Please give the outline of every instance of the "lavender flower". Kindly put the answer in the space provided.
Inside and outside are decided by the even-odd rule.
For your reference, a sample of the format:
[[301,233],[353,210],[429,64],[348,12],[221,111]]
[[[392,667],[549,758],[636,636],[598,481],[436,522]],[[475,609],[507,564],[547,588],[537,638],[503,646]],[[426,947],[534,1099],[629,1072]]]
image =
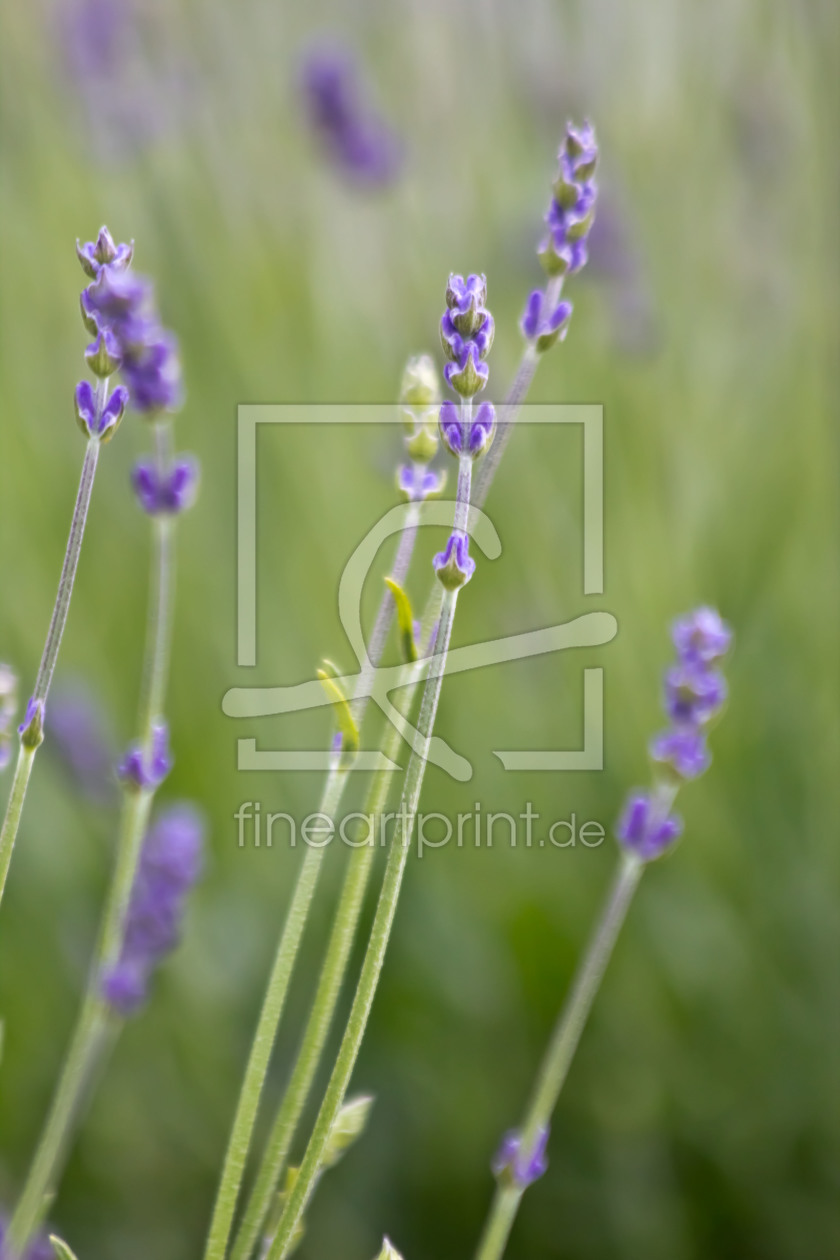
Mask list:
[[545,270],[550,276],[564,276],[580,270],[587,260],[587,237],[594,220],[597,187],[593,179],[598,157],[598,151],[594,128],[587,122],[580,128],[567,124],[566,135],[558,154],[559,172],[553,188],[553,197],[546,216],[548,233],[539,247],[539,256]]
[[520,322],[520,328],[526,339],[532,342],[539,353],[543,353],[559,340],[564,340],[566,335],[573,308],[571,302],[563,300],[552,306],[548,296],[543,290],[536,289],[530,295]]
[[180,804],[163,811],[144,841],[129,903],[122,946],[117,961],[102,977],[101,991],[104,1001],[118,1015],[125,1017],[136,1012],[146,999],[151,975],[163,959],[178,943],[186,896],[197,881],[201,870],[203,849],[203,821],[189,804]]
[[149,280],[128,270],[134,246],[114,246],[107,229],[103,228],[96,243],[76,247],[83,268],[94,279],[81,295],[82,320],[95,339],[87,351],[88,362],[97,374],[106,375],[120,366],[136,411],[154,416],[162,410],[175,410],[181,403],[181,381],[176,339],[161,325],[154,303],[153,286]]
[[441,407],[440,414],[440,429],[443,440],[449,451],[456,457],[466,453],[475,458],[486,450],[492,440],[495,424],[495,409],[491,403],[485,402],[480,405],[475,414],[464,427],[458,406],[450,400],[445,400]]
[[706,726],[721,707],[726,695],[726,679],[709,665],[728,648],[732,637],[730,630],[714,610],[703,608],[675,622],[672,633],[679,660],[666,674],[664,706],[671,723],[668,729],[654,737],[649,746],[650,755],[660,774],[660,781],[651,793],[636,792],[630,796],[617,829],[618,839],[625,848],[645,862],[657,857],[669,847],[681,832],[681,823],[669,811],[681,783],[698,777],[708,769],[711,759],[706,740]]
[[475,562],[469,554],[467,535],[460,531],[453,531],[448,540],[445,550],[434,556],[433,565],[438,579],[446,589],[456,590],[470,580],[476,568]]
[[17,707],[17,676],[9,666],[0,662],[0,773],[7,767],[11,758],[11,744],[12,728]]
[[75,408],[77,421],[82,431],[88,438],[95,436],[102,442],[107,442],[112,438],[122,418],[129,399],[129,391],[123,386],[117,386],[110,395],[100,412],[93,388],[87,380],[78,382],[75,393]]
[[391,127],[364,102],[358,68],[347,50],[319,47],[310,50],[304,61],[301,79],[302,96],[308,123],[317,135],[328,158],[340,172],[352,182],[369,188],[386,186],[394,181],[402,166],[401,145]]
[[187,455],[178,458],[162,473],[153,460],[141,460],[136,463],[132,473],[132,484],[140,506],[149,515],[178,514],[191,506],[196,496],[199,472],[198,462],[194,457]]
[[670,813],[667,806],[662,804],[650,793],[638,791],[630,795],[617,828],[617,836],[621,844],[639,859],[646,862],[658,857],[673,844],[682,832],[682,822],[678,817]]
[[707,723],[722,707],[727,693],[725,680],[719,672],[706,669],[697,664],[681,664],[667,672],[665,679],[665,708],[672,721],[680,725],[697,726]]
[[115,272],[125,270],[131,263],[134,250],[134,243],[116,245],[107,227],[103,226],[100,230],[96,241],[82,245],[77,239],[76,250],[80,263],[88,276],[95,280],[103,266],[108,265]]
[[151,745],[148,751],[139,743],[132,744],[119,767],[118,772],[120,778],[128,789],[152,791],[156,790],[167,776],[173,765],[169,747],[168,727],[164,721],[153,727]]
[[676,620],[672,628],[672,638],[680,660],[686,664],[697,665],[707,665],[727,652],[732,641],[732,632],[714,608],[702,607],[689,614]]
[[506,1134],[492,1165],[494,1175],[521,1190],[525,1189],[544,1174],[548,1165],[546,1150],[549,1132],[547,1127],[540,1127],[532,1150],[523,1152],[522,1147],[522,1138],[518,1132],[512,1131]]
[[445,477],[442,472],[430,469],[418,464],[401,465],[398,470],[398,487],[407,502],[418,502],[441,495],[443,489]]
[[463,398],[470,398],[485,387],[490,372],[483,361],[488,355],[494,336],[494,321],[486,306],[486,276],[472,274],[465,281],[463,276],[452,274],[446,292],[446,310],[441,320],[440,331],[444,353],[450,361],[443,370],[447,383]]

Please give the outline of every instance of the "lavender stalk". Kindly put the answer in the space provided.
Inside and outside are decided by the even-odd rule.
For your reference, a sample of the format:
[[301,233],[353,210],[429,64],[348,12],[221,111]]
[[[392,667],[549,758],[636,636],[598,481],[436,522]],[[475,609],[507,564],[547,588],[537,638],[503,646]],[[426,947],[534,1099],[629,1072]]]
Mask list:
[[[205,1251],[205,1260],[224,1260],[262,1091],[294,964],[322,865],[324,849],[308,849],[280,939],[245,1073],[225,1157]],[[244,1255],[245,1237],[259,1234],[281,1173],[287,1148],[310,1087],[335,1008],[369,875],[370,857],[363,849],[353,852],[315,1003],[296,1064],[272,1131],[260,1181],[255,1188],[236,1245]],[[412,507],[442,490],[442,479],[426,467],[437,449],[437,437],[429,418],[439,391],[433,361],[423,355],[408,362],[400,393],[406,430],[406,447],[411,463],[398,470],[398,485]],[[386,591],[378,613],[366,666],[360,675],[352,711],[357,728],[361,726],[369,698],[366,684],[379,662],[392,617],[393,601]],[[348,779],[340,760],[328,777],[318,812],[332,819],[336,815]],[[391,579],[401,586],[410,565],[418,526],[411,518],[400,538]],[[348,756],[352,750],[339,747],[339,756]]]
[[[44,738],[44,714],[63,635],[67,622],[92,494],[101,445],[112,438],[123,416],[129,392],[120,385],[109,394],[109,378],[122,363],[122,355],[113,338],[88,321],[87,326],[97,339],[86,350],[86,362],[98,380],[95,388],[86,380],[76,386],[75,403],[78,424],[88,440],[55,602],[32,695],[19,729],[20,747],[0,835],[0,901],[3,894],[29,782],[37,751]],[[84,267],[91,276],[106,272],[120,274],[130,265],[133,246],[115,245],[107,229],[103,227],[96,242],[77,248]]]
[[498,1184],[475,1260],[501,1260],[524,1190],[545,1172],[549,1126],[569,1069],[634,894],[647,864],[671,849],[683,827],[671,810],[680,785],[706,771],[711,759],[706,746],[706,728],[725,700],[725,682],[712,664],[729,649],[732,633],[713,609],[702,608],[676,622],[672,631],[679,662],[665,678],[665,706],[672,723],[668,730],[653,740],[649,749],[657,771],[653,791],[631,793],[616,832],[622,853],[614,880],[549,1043],[521,1129],[507,1134],[492,1167]]
[[[132,481],[141,507],[152,517],[153,564],[138,720],[139,737],[126,754],[119,771],[124,790],[114,872],[106,901],[88,985],[49,1112],[9,1232],[10,1260],[21,1255],[41,1223],[55,1189],[77,1124],[94,1079],[125,1018],[141,1006],[152,969],[175,942],[183,897],[196,876],[201,828],[181,811],[164,815],[144,843],[155,793],[170,769],[167,728],[163,716],[168,673],[174,578],[173,517],[192,503],[197,479],[197,465],[189,458],[174,461],[171,451],[171,422],[164,412],[175,407],[180,399],[179,369],[173,339],[157,323],[148,282],[101,265],[83,296],[82,311],[96,329],[100,351],[119,361],[130,386],[135,409],[151,418],[154,430],[154,457],[137,465]],[[95,256],[96,245],[79,250],[83,265]],[[140,937],[146,941],[145,951],[135,948]]]
[[282,1260],[288,1253],[319,1176],[330,1137],[345,1096],[365,1032],[391,932],[413,833],[443,680],[459,591],[472,576],[476,566],[469,554],[467,524],[469,508],[472,462],[491,441],[495,417],[490,403],[481,406],[473,419],[472,398],[488,381],[488,369],[484,361],[492,345],[494,325],[486,306],[486,279],[482,276],[452,276],[446,290],[447,309],[441,322],[441,337],[449,362],[445,370],[446,381],[460,396],[460,408],[449,402],[441,407],[440,428],[445,445],[459,458],[459,478],[452,533],[444,551],[435,557],[434,567],[443,591],[439,622],[418,721],[419,748],[412,753],[405,780],[397,830],[390,847],[384,879],[358,984],[340,1049],[302,1163],[287,1200],[275,1236],[268,1249],[265,1260]]

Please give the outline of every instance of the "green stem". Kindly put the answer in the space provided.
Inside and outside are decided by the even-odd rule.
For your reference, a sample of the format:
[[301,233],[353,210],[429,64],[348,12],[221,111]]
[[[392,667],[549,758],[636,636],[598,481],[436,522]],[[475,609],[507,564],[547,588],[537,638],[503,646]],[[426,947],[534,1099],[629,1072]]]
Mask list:
[[299,1221],[307,1205],[320,1171],[327,1142],[344,1098],[358,1056],[384,960],[412,838],[442,684],[457,600],[457,590],[444,593],[439,628],[418,722],[421,739],[420,751],[412,754],[407,772],[398,830],[391,844],[384,879],[358,984],[337,1059],[298,1174],[280,1220],[277,1232],[264,1260],[281,1260],[287,1253]]
[[[294,964],[326,849],[308,847],[288,911],[269,980],[244,1076],[226,1153],[204,1255],[205,1260],[224,1260],[261,1095]],[[334,817],[343,786],[344,773],[337,771],[329,775],[319,811],[330,818]]]
[[[541,1130],[547,1129],[628,909],[645,865],[632,855],[622,855],[612,886],[573,982],[569,995],[554,1030],[536,1082],[521,1131],[520,1148],[523,1152],[533,1151]],[[525,1187],[505,1181],[498,1186],[476,1255],[476,1260],[501,1260]]]
[[[56,598],[45,642],[32,699],[46,703],[68,615],[92,494],[100,447],[99,438],[93,437],[87,444]],[[37,749],[22,746],[12,781],[8,803],[0,834],[0,901],[3,893],[23,809],[26,792]],[[100,411],[107,396],[107,380],[97,387],[97,406]]]
[[[102,973],[118,954],[141,846],[149,821],[155,791],[141,788],[124,791],[114,869],[103,913],[87,988],[61,1073],[29,1172],[9,1229],[10,1260],[22,1255],[45,1215],[56,1188],[74,1132],[93,1081],[122,1025],[98,995]],[[138,723],[140,739],[146,751],[150,750],[154,724],[164,708],[171,638],[174,572],[173,522],[167,517],[156,516],[153,521],[153,552],[148,621],[140,695]],[[158,461],[163,465],[169,460],[171,422],[164,418],[155,424],[155,441]]]
[[[350,953],[355,937],[376,850],[372,837],[371,842],[354,849],[350,856],[332,930],[313,1005],[291,1077],[273,1125],[259,1171],[231,1253],[231,1260],[248,1260],[265,1226],[284,1171],[288,1153],[320,1063],[346,973]],[[378,818],[384,811],[394,770],[382,769],[374,777],[363,812],[367,818]],[[396,727],[389,724],[382,752],[389,761],[395,761],[402,738]],[[402,711],[408,710],[418,685],[414,670],[400,702]]]

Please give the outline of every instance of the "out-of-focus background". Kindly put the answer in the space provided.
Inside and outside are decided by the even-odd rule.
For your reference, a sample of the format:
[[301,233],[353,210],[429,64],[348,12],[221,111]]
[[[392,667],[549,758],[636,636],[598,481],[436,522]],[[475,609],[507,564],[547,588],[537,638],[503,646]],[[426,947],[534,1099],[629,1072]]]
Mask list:
[[[301,851],[237,849],[234,810],[246,799],[301,817],[318,806],[320,776],[237,772],[236,736],[255,737],[261,748],[323,747],[330,735],[328,711],[237,724],[220,710],[227,687],[305,680],[323,655],[353,667],[336,611],[337,578],[355,544],[392,501],[398,430],[272,430],[260,436],[259,656],[254,670],[235,667],[235,409],[240,402],[392,402],[406,356],[436,347],[448,271],[484,270],[497,326],[489,394],[501,399],[521,353],[517,317],[540,272],[535,253],[565,118],[589,116],[599,130],[602,198],[589,269],[568,285],[576,307],[567,341],[541,365],[534,400],[604,403],[606,423],[606,586],[603,598],[582,596],[579,432],[520,431],[487,503],[505,544],[501,560],[482,566],[458,607],[457,644],[529,629],[603,607],[621,626],[614,643],[448,680],[438,728],[476,767],[468,785],[429,771],[423,806],[452,814],[474,807],[612,825],[627,787],[644,782],[671,616],[702,601],[718,605],[737,633],[728,710],[714,737],[714,768],[684,794],[685,842],[646,875],[555,1118],[548,1175],[528,1194],[510,1244],[511,1257],[823,1260],[837,1254],[838,668],[836,357],[836,10],[829,3],[546,3],[314,3],[36,0],[2,7],[0,99],[0,652],[30,689],[52,602],[82,453],[71,397],[83,367],[74,238],[90,239],[102,223],[136,244],[136,269],[155,276],[162,313],[181,341],[188,397],[176,433],[204,467],[200,502],[182,523],[171,701],[176,766],[164,795],[197,798],[211,823],[211,854],[180,951],[159,976],[149,1009],[126,1029],[77,1142],[51,1218],[83,1260],[198,1256],[260,996]],[[515,1122],[614,861],[613,848],[511,848],[499,839],[492,850],[450,846],[413,861],[355,1084],[378,1098],[366,1136],[319,1188],[299,1256],[367,1260],[386,1231],[408,1260],[469,1255],[492,1190],[488,1164],[501,1133]],[[0,1009],[6,1025],[0,1092],[0,1204],[13,1204],[43,1116],[83,984],[112,853],[116,810],[107,770],[81,786],[55,751],[39,758],[0,921]],[[128,470],[149,437],[132,415],[103,455],[54,702],[96,702],[111,755],[132,736],[146,596],[148,529],[128,490]],[[357,59],[367,101],[398,138],[399,158],[381,181],[353,182],[306,127],[298,82],[313,39],[348,48]],[[605,667],[607,760],[603,773],[506,775],[492,749],[580,745],[583,665]],[[333,850],[273,1063],[267,1100],[278,1097],[298,1038],[347,850]],[[427,539],[409,585],[420,603],[436,538]]]

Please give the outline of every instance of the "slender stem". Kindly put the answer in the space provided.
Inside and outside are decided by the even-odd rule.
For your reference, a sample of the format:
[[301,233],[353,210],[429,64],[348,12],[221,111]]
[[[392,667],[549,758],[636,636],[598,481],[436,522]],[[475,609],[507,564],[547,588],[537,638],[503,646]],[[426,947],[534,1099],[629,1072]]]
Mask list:
[[[330,938],[313,1005],[291,1077],[275,1119],[259,1171],[231,1253],[231,1260],[248,1260],[265,1226],[284,1170],[289,1150],[321,1060],[345,976],[350,953],[355,937],[376,850],[374,837],[369,837],[369,843],[355,848],[350,856]],[[366,818],[378,819],[384,810],[394,770],[382,769],[374,777],[363,812]],[[389,724],[382,750],[387,760],[393,762],[398,754],[402,736],[397,728]],[[406,689],[399,702],[403,712],[408,712],[418,685],[416,667],[410,671]]]
[[[229,1139],[204,1254],[206,1260],[224,1260],[260,1099],[293,968],[325,853],[324,847],[308,847],[287,914],[265,995],[243,1080],[233,1124]],[[343,773],[337,770],[329,775],[319,811],[330,818],[334,817]]]
[[[57,1086],[9,1232],[10,1260],[22,1255],[49,1207],[75,1130],[94,1079],[122,1025],[100,998],[99,987],[103,971],[117,956],[142,842],[148,823],[155,791],[144,788],[124,791],[113,875],[106,899],[86,991]],[[140,740],[146,750],[150,748],[154,722],[163,711],[171,640],[174,578],[173,522],[167,518],[156,516],[153,521],[153,552],[147,632],[139,704],[138,725]],[[168,460],[172,423],[164,418],[155,424],[156,455],[161,464]]]
[[444,593],[439,627],[418,721],[421,740],[420,751],[412,753],[407,772],[397,831],[390,848],[385,875],[359,980],[339,1053],[298,1174],[282,1215],[276,1235],[268,1250],[265,1260],[281,1260],[286,1256],[299,1221],[307,1205],[319,1173],[328,1140],[345,1095],[361,1045],[384,960],[412,838],[441,689],[457,601],[457,589]]
[[[645,866],[632,855],[622,855],[613,883],[553,1033],[534,1087],[521,1132],[521,1150],[532,1151],[540,1131],[548,1126],[631,901]],[[475,1260],[499,1260],[503,1253],[525,1187],[504,1183],[497,1188]]]
[[[33,693],[34,700],[46,703],[69,610],[92,493],[100,446],[99,437],[92,437],[87,444],[57,593]],[[21,747],[12,782],[6,811],[0,833],[0,901],[3,893],[24,805],[26,792],[37,749]],[[97,391],[97,407],[100,412],[107,392],[107,380],[99,384]]]

